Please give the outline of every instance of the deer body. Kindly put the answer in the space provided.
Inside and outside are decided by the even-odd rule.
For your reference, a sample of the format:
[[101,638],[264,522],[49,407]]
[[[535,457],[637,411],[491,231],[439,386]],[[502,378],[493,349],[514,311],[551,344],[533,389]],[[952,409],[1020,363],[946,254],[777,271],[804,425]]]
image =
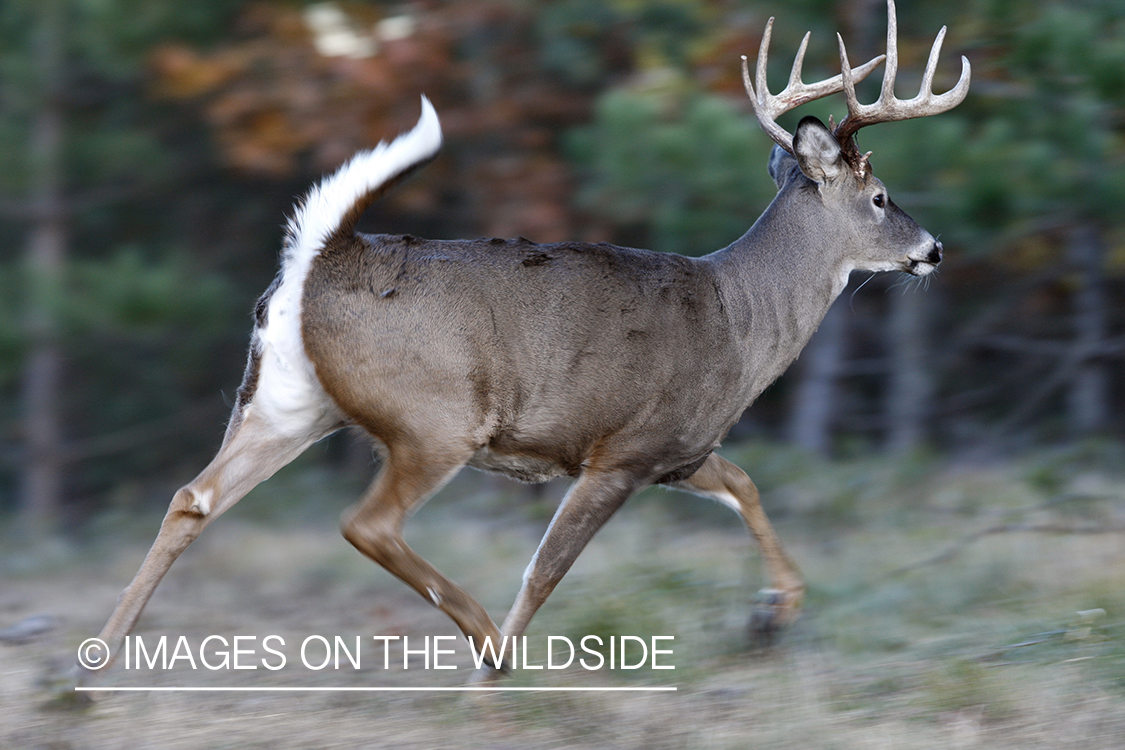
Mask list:
[[[651,472],[658,477],[702,457],[715,446],[719,431],[738,417],[743,364],[732,356],[716,361],[712,352],[733,354],[737,345],[711,264],[681,257],[601,245],[538,245],[524,241],[425,242],[405,237],[361,237],[314,262],[307,280],[303,324],[306,347],[327,392],[342,409],[385,444],[406,425],[418,434],[436,427],[444,436],[456,436],[473,452],[469,464],[536,482],[559,475],[577,476],[596,449],[612,451],[614,445],[652,458]],[[708,414],[703,425],[679,418],[686,413]],[[607,377],[630,384],[626,387],[607,387]],[[652,393],[663,393],[663,403],[653,403]],[[434,321],[434,308],[450,312]],[[441,425],[412,425],[440,419]]]
[[[785,624],[797,614],[804,586],[761,509],[756,488],[743,471],[712,453],[742,412],[797,356],[854,270],[930,273],[941,259],[941,244],[892,204],[867,163],[813,117],[803,120],[791,140],[779,137],[768,166],[780,192],[743,238],[701,259],[602,244],[537,244],[524,240],[431,241],[405,236],[356,234],[354,226],[365,208],[397,180],[434,156],[442,141],[436,115],[426,100],[417,128],[386,146],[359,155],[312,190],[291,221],[277,280],[258,302],[248,365],[222,446],[213,462],[175,495],[154,546],[100,635],[114,652],[166,571],[203,528],[311,444],[347,424],[360,425],[379,442],[385,462],[367,495],[343,517],[342,532],[350,542],[448,614],[474,642],[519,635],[591,537],[635,490],[652,483],[666,484],[718,500],[738,511],[761,547],[774,592],[772,626]],[[475,600],[407,546],[400,532],[409,515],[466,464],[534,482],[565,475],[576,479],[546,532],[508,617],[499,629]],[[822,96],[869,72],[879,60],[843,74],[844,82],[813,87]],[[757,110],[783,111],[774,100],[750,94]]]
[[[636,454],[629,461],[652,461],[649,473],[656,479],[707,456],[752,400],[794,358],[815,325],[807,311],[794,309],[794,299],[748,301],[744,290],[725,290],[718,256],[701,259],[602,245],[539,245],[525,241],[423,242],[406,237],[362,237],[313,263],[306,286],[303,315],[304,344],[326,390],[340,409],[385,443],[404,425],[441,413],[443,434],[457,434],[474,452],[468,465],[501,471],[530,482],[577,474],[596,449]],[[456,312],[435,322],[433,308]],[[793,325],[793,331],[778,330],[778,323]],[[829,302],[828,289],[819,302]]]

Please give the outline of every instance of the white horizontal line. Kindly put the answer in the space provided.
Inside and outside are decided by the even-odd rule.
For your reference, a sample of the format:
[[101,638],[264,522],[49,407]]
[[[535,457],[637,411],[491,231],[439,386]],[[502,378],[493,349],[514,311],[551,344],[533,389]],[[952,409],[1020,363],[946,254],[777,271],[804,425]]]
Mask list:
[[201,686],[157,687],[104,687],[76,686],[73,690],[83,692],[287,692],[669,692],[678,690],[677,686],[633,687],[514,687],[492,686],[412,687],[300,687],[290,686],[268,687],[205,687]]

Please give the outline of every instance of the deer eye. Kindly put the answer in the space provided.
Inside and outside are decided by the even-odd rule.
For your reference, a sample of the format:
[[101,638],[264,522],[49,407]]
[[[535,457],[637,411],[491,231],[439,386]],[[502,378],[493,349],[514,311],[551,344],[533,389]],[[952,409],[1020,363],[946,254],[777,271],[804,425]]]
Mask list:
[[874,196],[873,201],[874,205],[878,208],[884,208],[886,204],[886,196],[881,193]]

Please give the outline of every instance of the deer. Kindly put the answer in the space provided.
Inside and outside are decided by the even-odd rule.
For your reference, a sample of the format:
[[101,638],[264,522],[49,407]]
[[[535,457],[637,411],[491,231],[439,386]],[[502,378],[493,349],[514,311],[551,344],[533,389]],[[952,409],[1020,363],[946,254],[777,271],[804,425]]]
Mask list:
[[[366,207],[436,155],[443,140],[437,113],[424,96],[417,126],[390,142],[358,154],[307,192],[288,221],[277,276],[256,304],[247,363],[220,449],[199,475],[175,493],[154,543],[99,636],[107,650],[80,664],[80,683],[111,662],[167,570],[208,525],[315,442],[345,427],[358,426],[372,437],[382,457],[379,472],[358,503],[342,515],[344,539],[445,613],[477,647],[519,637],[596,532],[641,488],[657,484],[715,500],[735,510],[759,546],[769,585],[759,596],[762,629],[784,629],[798,617],[806,584],[761,507],[758,489],[746,473],[715,451],[749,405],[797,358],[853,271],[896,271],[923,278],[942,262],[943,244],[896,206],[855,141],[857,130],[874,124],[940,114],[964,101],[971,76],[967,57],[955,87],[938,96],[931,89],[946,28],[933,44],[917,98],[900,101],[894,91],[898,63],[895,3],[888,0],[887,53],[853,69],[839,34],[840,75],[804,84],[801,71],[810,35],[804,35],[783,92],[770,94],[765,74],[774,18],[765,27],[753,80],[744,56],[741,74],[757,121],[774,142],[767,166],[778,194],[745,234],[726,247],[699,258],[598,243],[539,244],[520,239],[432,240],[403,235],[357,233],[356,226]],[[466,465],[535,484],[556,477],[573,478],[527,568],[516,598],[500,627],[473,597],[408,546],[401,533],[406,520]],[[848,113],[838,124],[805,116],[790,134],[776,118],[809,101],[843,92]],[[855,85],[886,61],[880,96],[873,104],[858,103]],[[500,676],[508,665],[503,656],[485,662],[485,680]]]

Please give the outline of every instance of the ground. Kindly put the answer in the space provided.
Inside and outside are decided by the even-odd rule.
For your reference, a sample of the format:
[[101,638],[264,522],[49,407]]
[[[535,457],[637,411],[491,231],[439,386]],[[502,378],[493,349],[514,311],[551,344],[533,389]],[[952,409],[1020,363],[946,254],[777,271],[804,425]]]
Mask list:
[[[45,632],[0,646],[0,747],[11,748],[539,748],[1121,748],[1125,738],[1125,482],[1113,463],[1068,453],[989,465],[865,460],[827,463],[760,446],[725,452],[759,480],[765,503],[810,585],[801,621],[772,648],[754,648],[745,632],[752,592],[765,584],[755,550],[734,515],[720,506],[659,490],[635,498],[598,536],[531,625],[527,666],[546,666],[546,643],[626,636],[632,660],[640,638],[672,652],[635,669],[537,669],[517,667],[505,686],[672,688],[663,692],[506,692],[486,695],[401,689],[464,686],[473,658],[443,614],[354,551],[335,531],[345,494],[315,468],[285,471],[215,525],[178,561],[150,604],[136,631],[150,652],[167,635],[169,656],[181,636],[192,657],[219,663],[221,641],[244,635],[240,665],[258,669],[193,669],[184,655],[168,669],[114,665],[102,685],[145,687],[388,687],[387,692],[135,692],[106,694],[86,708],[58,698],[79,642],[97,633],[142,558],[160,514],[114,511],[90,526],[78,546],[26,549],[11,539],[1,551],[0,633],[41,616]],[[519,490],[470,472],[410,521],[407,540],[473,593],[499,620],[510,603],[560,488],[531,501]],[[316,636],[360,645],[358,670],[342,654],[340,668],[317,668],[326,654]],[[421,647],[427,635],[451,651],[426,669]],[[403,669],[401,635],[417,650]],[[323,505],[289,499],[313,493],[328,495]],[[373,636],[400,636],[385,653]],[[286,663],[262,648],[266,635]]]

